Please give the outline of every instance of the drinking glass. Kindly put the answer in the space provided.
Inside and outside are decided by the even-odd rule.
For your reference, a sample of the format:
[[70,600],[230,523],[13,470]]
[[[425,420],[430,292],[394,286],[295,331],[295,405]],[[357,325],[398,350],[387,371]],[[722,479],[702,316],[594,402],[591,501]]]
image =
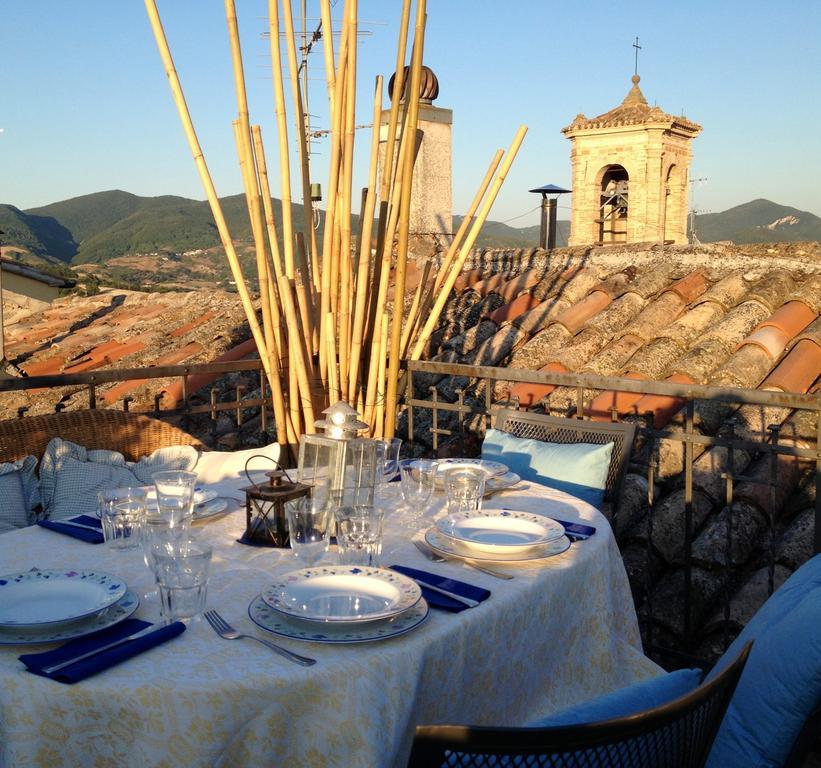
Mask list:
[[400,462],[401,482],[401,488],[406,507],[413,517],[417,519],[422,516],[434,492],[436,475],[439,465],[437,461],[424,459],[411,459]]
[[154,473],[152,477],[157,493],[157,505],[159,514],[170,517],[175,520],[191,519],[193,515],[193,503],[194,491],[197,479],[197,474],[190,472],[174,470]]
[[151,558],[155,577],[159,591],[162,616],[167,619],[174,620],[196,617],[204,611],[206,602],[208,576],[212,554],[211,545],[186,538],[173,541],[155,542],[151,548]]
[[[157,507],[147,509],[142,521],[140,540],[142,546],[145,565],[153,572],[154,566],[152,555],[154,545],[171,544],[187,538],[192,518],[178,517],[173,512],[160,512]],[[157,590],[150,590],[142,595],[143,599],[149,602],[156,602],[158,595]]]
[[113,549],[133,549],[139,547],[142,523],[145,513],[146,491],[142,488],[132,488],[127,487],[106,490],[98,494],[98,510],[105,542]]
[[329,539],[329,521],[332,515],[326,504],[320,499],[315,500],[309,497],[302,497],[293,501],[286,503],[285,510],[289,531],[290,545],[296,557],[307,567],[314,565],[321,558],[328,547]]
[[394,479],[399,473],[399,455],[402,442],[401,438],[381,439],[377,448],[378,465],[382,470],[382,474],[380,480],[382,484],[387,483]]
[[360,506],[338,507],[335,513],[340,564],[378,567],[382,546],[384,509],[375,506],[359,505]]
[[484,495],[486,473],[476,468],[456,468],[446,472],[444,482],[447,504],[447,511],[448,515],[464,512],[475,512],[481,509],[482,499]]

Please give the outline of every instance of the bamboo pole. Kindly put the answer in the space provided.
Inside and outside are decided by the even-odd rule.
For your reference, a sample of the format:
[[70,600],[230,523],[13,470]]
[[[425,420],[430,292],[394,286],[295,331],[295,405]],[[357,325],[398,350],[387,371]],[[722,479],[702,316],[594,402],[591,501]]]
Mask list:
[[387,353],[388,341],[388,316],[386,313],[381,316],[380,324],[379,343],[379,353],[380,361],[379,372],[377,382],[377,393],[375,413],[374,438],[382,438],[385,434],[385,418],[384,413],[386,389],[386,373],[385,358]]
[[308,265],[302,233],[297,233],[296,240],[296,253],[297,259],[295,267],[296,274],[300,279],[296,286],[296,292],[299,312],[311,376],[314,377],[313,362],[313,355],[316,342],[313,322],[314,314],[314,308],[311,289],[312,281],[310,269]]
[[286,445],[285,412],[284,401],[279,383],[279,372],[273,370],[263,334],[258,321],[227,226],[220,203],[197,137],[159,15],[155,0],[144,0],[147,13],[169,83],[177,110],[215,221],[222,245],[225,250],[229,264],[252,335],[259,351],[261,361],[272,391],[277,429],[277,441]]
[[504,153],[502,149],[498,149],[492,160],[482,181],[468,209],[438,270],[434,284],[433,293],[437,293],[443,282],[455,255],[459,250],[462,241],[486,192],[491,180],[499,165]]
[[468,255],[476,240],[521,145],[528,128],[523,125],[518,130],[503,162],[474,223],[440,290],[433,308],[412,350],[410,359],[418,360],[427,341],[435,328],[442,310]]
[[288,325],[295,332],[288,335],[292,342],[291,350],[294,357],[289,361],[291,369],[295,369],[299,388],[301,394],[300,401],[305,420],[305,430],[309,433],[314,433],[314,416],[309,371],[303,344],[304,339],[299,332],[299,320],[295,309],[291,284],[287,276],[281,276],[278,281],[280,296]]
[[[397,402],[397,388],[399,375],[401,330],[404,311],[404,295],[408,247],[409,225],[414,153],[409,150],[403,159],[405,164],[400,203],[399,238],[394,283],[394,309],[391,330],[385,400],[385,425],[383,433],[387,439],[394,437]],[[418,111],[426,16],[426,0],[417,0],[417,9],[410,82],[405,103],[408,114],[406,129],[410,137],[415,138],[418,120]]]
[[414,297],[403,328],[400,344],[400,357],[404,357],[414,329],[415,328],[417,315],[421,304],[421,299],[424,288],[429,278],[432,264],[429,259],[425,264],[421,278],[414,293]]
[[320,0],[321,12],[321,23],[326,79],[329,101],[329,114],[333,115],[335,107],[335,70],[333,44],[333,33],[330,0]]
[[327,353],[327,357],[329,361],[328,370],[328,385],[329,399],[331,403],[335,403],[340,400],[340,396],[337,372],[335,342],[335,332],[332,313],[328,312],[325,316],[326,333],[324,335],[325,340],[328,347]]
[[290,278],[293,274],[294,265],[293,250],[293,232],[290,163],[288,144],[288,133],[282,70],[278,0],[268,0],[269,18],[269,32],[272,66],[272,76],[274,89],[275,109],[279,140],[279,151],[281,186],[283,248],[285,273]]
[[376,198],[379,140],[379,122],[382,110],[382,96],[383,78],[378,75],[376,82],[373,109],[373,121],[368,188],[364,209],[361,219],[361,233],[359,246],[359,260],[355,296],[355,302],[351,349],[351,363],[349,373],[349,390],[352,398],[356,398],[356,385],[360,376],[365,316],[368,292],[367,288],[371,257],[371,239]]
[[[299,78],[299,68],[297,60],[291,4],[291,0],[283,0],[283,21],[285,29],[286,47],[297,131],[298,151],[301,171],[303,206],[304,228],[306,243],[310,242],[310,253],[315,254],[317,249],[316,233],[313,227],[313,207],[310,188],[310,173],[308,149],[307,145],[305,111]],[[293,278],[293,273],[288,273],[289,280]]]

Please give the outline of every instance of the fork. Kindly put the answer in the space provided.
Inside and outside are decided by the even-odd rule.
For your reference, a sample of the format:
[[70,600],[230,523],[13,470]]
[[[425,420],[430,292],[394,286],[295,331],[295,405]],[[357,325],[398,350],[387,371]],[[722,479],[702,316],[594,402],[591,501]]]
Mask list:
[[[511,575],[503,572],[490,569],[465,559],[460,560],[469,567],[494,577],[505,580],[511,580],[515,577]],[[447,559],[437,554],[425,543],[417,539],[413,539],[412,542],[421,553],[427,558],[433,562],[443,562]]]
[[209,624],[220,637],[227,640],[246,639],[252,639],[264,645],[290,661],[305,666],[311,666],[317,663],[315,659],[310,658],[299,655],[271,642],[250,634],[244,634],[235,629],[224,620],[216,610],[206,610],[204,615]]

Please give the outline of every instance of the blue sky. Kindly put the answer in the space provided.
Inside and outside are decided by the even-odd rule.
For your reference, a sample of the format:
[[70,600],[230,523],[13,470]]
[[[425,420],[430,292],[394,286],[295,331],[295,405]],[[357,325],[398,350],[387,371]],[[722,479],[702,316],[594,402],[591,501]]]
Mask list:
[[[696,208],[717,212],[760,196],[821,215],[818,179],[821,174],[821,1],[799,0],[779,5],[761,0],[675,3],[590,0],[561,4],[547,0],[429,0],[425,61],[440,77],[439,106],[454,109],[453,187],[454,213],[465,211],[495,149],[509,144],[519,124],[529,125],[529,134],[490,217],[518,227],[538,223],[537,198],[526,190],[545,183],[570,184],[569,143],[559,131],[580,111],[591,117],[618,105],[631,85],[634,36],[640,37],[639,71],[644,95],[670,113],[684,113],[705,128],[694,144],[693,176],[708,178],[694,190]],[[173,194],[204,198],[173,104],[141,0],[3,0],[0,42],[0,201],[26,208],[115,187],[143,195]],[[223,4],[220,0],[158,0],[159,8],[203,148],[220,195],[242,190],[230,129],[236,112]],[[253,121],[262,124],[272,171],[276,172],[276,139],[264,0],[237,0]],[[400,3],[396,0],[360,0],[360,17],[371,34],[360,39],[358,123],[370,123],[373,77],[392,74]],[[311,108],[319,128],[327,127],[322,51],[318,48],[311,61]],[[358,187],[365,183],[369,133],[358,131]],[[314,179],[323,182],[329,156],[322,141],[314,158]],[[344,0],[338,0],[333,13],[339,18]]]

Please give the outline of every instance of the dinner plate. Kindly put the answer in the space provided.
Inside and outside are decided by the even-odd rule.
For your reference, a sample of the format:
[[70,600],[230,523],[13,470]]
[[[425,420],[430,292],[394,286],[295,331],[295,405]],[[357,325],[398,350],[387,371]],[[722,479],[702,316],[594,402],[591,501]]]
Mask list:
[[395,616],[409,609],[421,599],[421,589],[415,581],[391,570],[359,566],[321,566],[287,573],[279,580],[263,589],[262,598],[274,611],[306,621],[329,623],[357,623],[368,622]]
[[429,608],[427,602],[421,598],[415,605],[393,618],[361,624],[349,625],[324,624],[320,626],[313,622],[307,622],[281,613],[274,609],[259,596],[250,603],[248,611],[250,619],[263,629],[284,638],[330,644],[348,644],[369,642],[386,639],[402,635],[418,627],[428,616]]
[[45,626],[71,621],[98,613],[119,600],[126,594],[127,585],[122,579],[103,572],[79,569],[81,570],[34,570],[0,576],[0,627]]
[[455,469],[479,469],[485,472],[486,476],[486,480],[492,477],[503,475],[510,471],[507,466],[499,462],[481,459],[461,458],[438,459],[438,466],[436,476],[436,483],[440,486],[444,484],[445,474],[449,471]]
[[493,562],[529,562],[545,559],[562,553],[570,547],[570,541],[565,535],[548,543],[528,548],[524,548],[520,551],[511,553],[493,553],[476,550],[465,546],[460,542],[443,535],[435,527],[429,529],[425,534],[425,541],[436,553],[448,558],[458,558],[470,560]]
[[214,499],[195,507],[193,517],[194,521],[205,519],[211,517],[224,511],[228,506],[228,500],[224,498],[214,498]]
[[[193,503],[195,508],[207,504],[218,497],[218,490],[196,487],[193,496]],[[149,486],[144,486],[143,489],[146,493],[146,501],[156,505],[156,488]]]
[[56,626],[52,625],[37,627],[0,627],[0,645],[30,645],[65,641],[87,635],[110,627],[124,620],[133,614],[139,606],[139,598],[128,589],[123,597],[113,605],[93,616],[70,622],[65,622]]
[[513,471],[506,472],[506,473],[486,478],[485,483],[485,496],[503,490],[510,488],[516,485],[521,481],[521,477]]
[[439,519],[435,524],[440,533],[463,544],[471,550],[500,554],[509,554],[519,552],[526,548],[548,543],[564,535],[564,527],[552,519],[530,513],[510,510],[489,510],[455,513]]

